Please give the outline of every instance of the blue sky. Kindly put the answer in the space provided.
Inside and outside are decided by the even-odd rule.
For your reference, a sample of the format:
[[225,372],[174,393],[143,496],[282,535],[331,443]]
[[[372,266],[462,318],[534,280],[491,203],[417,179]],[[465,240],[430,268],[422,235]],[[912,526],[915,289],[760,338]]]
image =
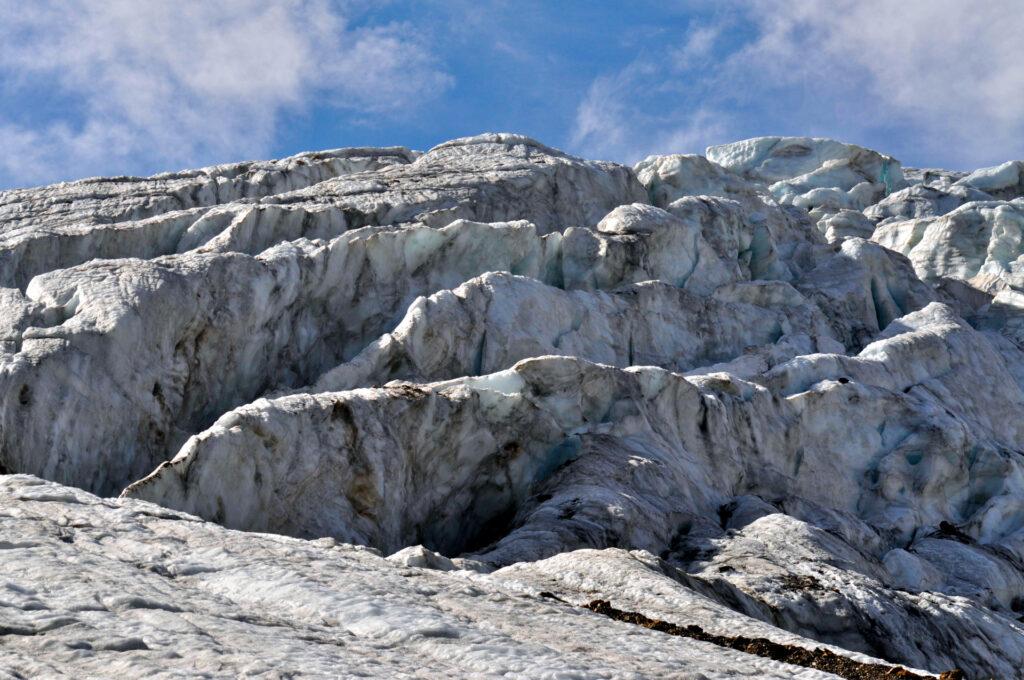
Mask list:
[[245,159],[277,157],[304,150],[363,145],[400,145],[423,149],[450,138],[488,131],[515,131],[583,156],[633,162],[651,153],[699,153],[709,144],[768,134],[829,136],[889,152],[908,165],[971,168],[1024,157],[1024,18],[1018,0],[741,0],[633,2],[499,0],[392,2],[349,0],[107,0],[100,2],[0,0],[0,189],[96,175],[143,174]]

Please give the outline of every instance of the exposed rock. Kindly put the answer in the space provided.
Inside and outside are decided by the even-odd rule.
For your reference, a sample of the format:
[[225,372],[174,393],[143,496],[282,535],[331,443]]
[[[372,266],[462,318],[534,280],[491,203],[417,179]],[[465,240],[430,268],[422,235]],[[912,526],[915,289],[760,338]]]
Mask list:
[[[651,618],[637,612],[628,612],[617,609],[605,600],[594,600],[584,606],[590,610],[618,621],[622,621],[672,635],[710,642],[720,646],[743,651],[747,653],[783,661],[790,664],[827,671],[840,677],[858,680],[873,678],[882,679],[896,677],[911,679],[930,677],[886,664],[873,664],[854,661],[845,656],[820,648],[810,650],[797,646],[782,645],[763,638],[709,634],[702,627],[692,624],[683,626],[670,622]],[[962,672],[958,670],[940,674],[940,680],[948,678],[962,678]]]

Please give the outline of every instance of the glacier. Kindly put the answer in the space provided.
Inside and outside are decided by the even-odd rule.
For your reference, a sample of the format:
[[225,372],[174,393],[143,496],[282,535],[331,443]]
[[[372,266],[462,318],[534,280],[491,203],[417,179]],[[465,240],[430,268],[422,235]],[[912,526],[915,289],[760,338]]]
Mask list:
[[966,173],[905,166],[884,153],[825,138],[765,137],[710,147],[704,155],[654,155],[632,167],[578,158],[521,135],[488,132],[420,152],[398,147],[339,149],[146,177],[95,178],[0,194],[0,677],[135,676],[689,678],[1014,678],[1024,669],[1024,186],[1024,160]]

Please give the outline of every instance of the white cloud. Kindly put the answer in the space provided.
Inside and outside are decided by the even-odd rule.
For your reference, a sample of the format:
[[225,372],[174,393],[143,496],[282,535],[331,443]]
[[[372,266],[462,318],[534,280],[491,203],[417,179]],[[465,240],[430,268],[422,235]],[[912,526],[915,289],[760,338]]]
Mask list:
[[792,83],[798,78],[829,93],[844,83],[863,82],[866,91],[839,93],[858,112],[901,118],[920,131],[922,144],[937,150],[939,146],[961,145],[965,148],[957,154],[966,162],[985,162],[1008,152],[1021,153],[1024,124],[1024,19],[1019,0],[991,0],[975,3],[958,0],[828,0],[812,0],[781,5],[775,0],[758,0],[751,5],[751,13],[760,28],[761,38],[737,55],[735,67],[746,69],[761,63],[761,70]]
[[673,110],[658,106],[661,72],[650,63],[638,60],[618,73],[597,78],[591,85],[584,100],[580,103],[569,144],[574,151],[588,157],[602,158],[633,163],[653,153],[702,153],[709,140],[719,140],[727,131],[717,115],[696,105]]
[[696,66],[713,55],[714,45],[723,29],[722,25],[698,25],[690,30],[682,47],[672,50],[671,55],[674,67],[678,69],[687,69]]
[[266,154],[275,139],[275,127],[284,111],[307,111],[314,101],[360,115],[401,116],[409,107],[449,89],[453,79],[440,68],[428,48],[405,25],[351,27],[339,6],[322,0],[178,0],[174,3],[122,0],[65,2],[0,0],[0,73],[10,97],[50,87],[74,102],[73,115],[46,122],[0,120],[0,184],[48,181],[54,177],[136,170],[157,164],[168,168]]
[[[810,132],[842,137],[860,143],[882,142],[899,147],[882,149],[903,154],[910,163],[930,160],[965,167],[996,163],[1010,156],[1024,157],[1024,16],[1018,0],[988,0],[980,4],[954,0],[734,0],[723,4],[718,24],[693,26],[678,46],[666,45],[658,56],[644,55],[620,72],[596,80],[578,109],[573,138],[579,149],[617,154],[626,161],[677,133],[691,146],[695,136],[707,132],[702,145],[753,134]],[[721,38],[746,32],[751,36],[743,44],[726,49]],[[676,119],[670,134],[647,126],[647,122]],[[659,152],[682,151],[681,147],[665,146]]]

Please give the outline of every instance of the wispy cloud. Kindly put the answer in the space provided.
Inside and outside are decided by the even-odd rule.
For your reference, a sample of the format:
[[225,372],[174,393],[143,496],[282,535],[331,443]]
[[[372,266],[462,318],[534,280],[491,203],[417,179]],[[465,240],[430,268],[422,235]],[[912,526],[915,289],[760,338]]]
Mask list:
[[675,105],[665,106],[664,70],[649,62],[640,60],[616,73],[595,79],[577,110],[570,142],[571,149],[585,156],[633,163],[652,153],[702,153],[709,141],[717,141],[727,133],[727,128],[716,113],[702,107],[700,103],[677,93],[670,93],[668,99]]
[[412,106],[441,94],[454,83],[419,35],[405,25],[349,26],[343,6],[323,0],[242,0],[154,2],[131,0],[75,2],[0,0],[0,81],[7,97],[23,97],[51,89],[74,103],[69,116],[55,115],[44,121],[0,119],[0,184],[25,184],[98,173],[127,172],[156,165],[170,168],[266,154],[275,139],[275,128],[284,112],[306,110],[311,100],[361,116],[400,116]]
[[[1007,155],[1024,156],[1024,18],[1018,0],[989,0],[981,4],[954,0],[801,0],[747,0],[724,2],[715,22],[691,25],[688,35],[653,50],[649,44],[636,61],[618,72],[596,79],[578,108],[573,137],[576,150],[630,160],[648,153],[693,151],[693,147],[748,135],[808,132],[840,136],[866,144],[876,139],[899,140],[895,153],[966,167],[1006,160]],[[677,134],[678,146],[657,146]]]
[[[896,3],[879,0],[839,0],[781,4],[774,0],[757,0],[750,11],[762,34],[758,40],[737,55],[737,68],[762,64],[760,71],[793,84],[794,79],[822,85],[823,94],[837,96],[854,111],[865,116],[890,117],[912,124],[920,137],[918,144],[931,148],[963,146],[952,154],[966,163],[992,161],[1009,152],[1021,153],[1024,124],[1024,18],[1018,0],[988,0],[980,4],[951,0],[902,0]],[[863,90],[844,89],[848,84],[863,85]]]

